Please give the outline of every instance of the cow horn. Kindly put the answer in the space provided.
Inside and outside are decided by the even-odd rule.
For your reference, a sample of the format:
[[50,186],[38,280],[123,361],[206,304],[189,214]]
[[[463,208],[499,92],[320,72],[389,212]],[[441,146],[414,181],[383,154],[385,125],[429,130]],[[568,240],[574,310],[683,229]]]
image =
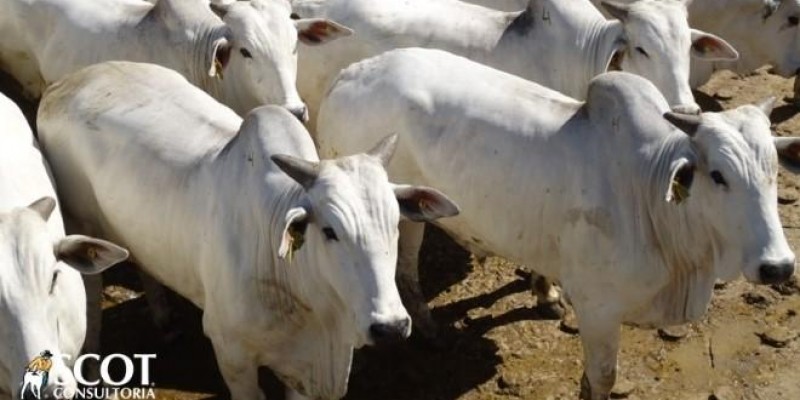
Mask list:
[[685,114],[673,112],[667,112],[662,116],[673,125],[684,132],[691,137],[694,137],[702,121],[702,117],[698,115]]
[[46,221],[48,220],[54,210],[56,206],[56,202],[54,198],[46,196],[35,201],[28,206],[28,208],[36,212]]
[[770,96],[761,100],[754,104],[757,107],[762,110],[767,117],[769,117],[777,101],[777,97],[773,96]]
[[368,150],[367,154],[378,159],[384,167],[387,167],[390,161],[394,154],[397,144],[398,139],[398,135],[396,133],[388,136],[383,139],[369,151]]
[[628,17],[629,11],[629,7],[627,4],[611,1],[602,1],[601,4],[604,9],[612,16],[617,19],[621,21],[625,21]]
[[290,155],[278,154],[270,157],[273,162],[284,172],[304,188],[309,189],[319,175],[319,163],[305,160]]

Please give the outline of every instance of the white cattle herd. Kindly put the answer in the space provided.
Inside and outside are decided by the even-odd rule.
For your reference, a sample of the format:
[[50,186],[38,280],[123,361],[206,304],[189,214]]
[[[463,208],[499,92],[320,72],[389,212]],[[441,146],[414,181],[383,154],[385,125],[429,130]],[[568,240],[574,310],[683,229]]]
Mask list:
[[[420,289],[417,266],[426,222],[435,224],[476,255],[498,255],[525,265],[560,287],[577,316],[584,353],[580,399],[608,399],[616,379],[621,324],[660,328],[699,319],[707,310],[715,280],[743,277],[757,284],[781,283],[793,275],[796,262],[777,215],[778,166],[800,173],[800,138],[771,136],[769,117],[775,98],[721,112],[701,112],[691,92],[720,68],[744,73],[769,63],[780,76],[794,76],[800,67],[799,0],[316,0],[0,0],[0,69],[19,83],[25,96],[40,101],[34,133],[15,103],[0,94],[0,399],[19,399],[27,364],[45,350],[55,353],[45,396],[68,399],[76,383],[70,363],[98,330],[86,317],[99,310],[99,292],[82,280],[130,257],[138,267],[203,310],[202,328],[212,343],[220,372],[234,400],[265,399],[258,383],[258,366],[269,366],[286,386],[288,399],[337,399],[345,397],[354,348],[402,341],[414,330],[435,339],[438,331]],[[538,300],[554,301],[553,290],[539,287]]]

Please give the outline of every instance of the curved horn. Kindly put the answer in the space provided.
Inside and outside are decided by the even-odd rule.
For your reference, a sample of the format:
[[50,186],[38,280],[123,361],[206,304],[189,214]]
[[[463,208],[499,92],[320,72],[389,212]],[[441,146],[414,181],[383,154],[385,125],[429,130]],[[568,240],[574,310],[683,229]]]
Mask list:
[[702,117],[699,115],[694,115],[671,112],[667,112],[662,116],[673,125],[684,132],[691,137],[694,137],[702,121]]
[[273,162],[284,172],[303,187],[303,188],[308,189],[312,186],[319,174],[319,163],[305,160],[289,155],[277,154],[270,157]]
[[397,144],[398,139],[398,135],[396,133],[388,136],[383,139],[376,145],[372,149],[367,152],[367,154],[378,159],[384,167],[387,167],[391,159],[394,154]]

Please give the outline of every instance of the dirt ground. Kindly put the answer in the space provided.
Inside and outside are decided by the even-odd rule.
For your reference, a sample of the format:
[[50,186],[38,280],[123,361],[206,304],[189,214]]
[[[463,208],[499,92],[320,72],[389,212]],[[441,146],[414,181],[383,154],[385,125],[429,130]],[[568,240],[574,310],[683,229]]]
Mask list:
[[[482,266],[438,230],[428,229],[422,259],[422,279],[438,322],[448,328],[442,348],[432,348],[414,339],[393,348],[360,350],[356,355],[347,400],[395,399],[399,400],[506,399],[556,400],[576,398],[582,369],[582,353],[578,336],[561,330],[559,321],[545,319],[532,308],[536,301],[529,293],[527,283],[516,273],[517,267],[497,258]],[[800,341],[795,339],[800,331],[800,288],[796,281],[777,287],[757,287],[741,280],[719,285],[706,318],[688,326],[688,335],[678,341],[661,339],[656,331],[623,328],[617,396],[631,399],[720,400],[742,399],[763,400],[800,399]],[[105,353],[158,353],[152,372],[159,399],[185,400],[227,398],[227,392],[216,367],[213,352],[200,327],[200,311],[177,299],[183,337],[166,345],[152,325],[137,277],[130,267],[116,267],[106,273],[103,349]],[[792,81],[769,75],[765,69],[744,78],[721,72],[697,94],[705,110],[725,109],[775,95],[781,100],[771,116],[777,135],[800,134],[799,110],[783,100],[792,94]],[[780,185],[780,212],[787,237],[796,253],[800,249],[800,180],[781,172]],[[262,382],[270,400],[283,398],[279,384],[265,371]]]

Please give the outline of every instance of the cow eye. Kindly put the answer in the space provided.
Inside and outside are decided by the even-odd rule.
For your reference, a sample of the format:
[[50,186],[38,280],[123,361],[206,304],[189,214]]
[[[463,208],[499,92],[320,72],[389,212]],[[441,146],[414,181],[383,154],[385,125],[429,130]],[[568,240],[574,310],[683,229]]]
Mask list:
[[55,270],[53,273],[51,280],[49,292],[50,295],[52,295],[54,291],[58,276],[60,275],[60,271],[59,270]]
[[710,175],[715,184],[722,186],[727,187],[728,185],[726,181],[720,172],[716,170],[713,170]]
[[642,48],[640,47],[636,47],[635,50],[642,55],[649,58],[649,54]]
[[245,48],[241,48],[240,51],[241,55],[246,58],[252,58],[252,54]]
[[338,241],[338,237],[334,231],[331,227],[324,227],[322,230],[327,240],[332,241]]
[[788,25],[791,26],[797,26],[800,21],[800,17],[796,16],[792,16],[788,17]]

